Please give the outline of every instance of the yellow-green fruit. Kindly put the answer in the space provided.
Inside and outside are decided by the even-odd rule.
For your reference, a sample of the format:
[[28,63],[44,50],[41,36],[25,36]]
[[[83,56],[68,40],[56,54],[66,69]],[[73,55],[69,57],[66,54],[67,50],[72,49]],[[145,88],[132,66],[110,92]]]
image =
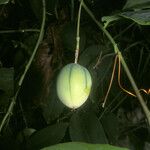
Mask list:
[[91,89],[92,82],[90,73],[89,72],[86,68],[78,64],[72,63],[67,65],[61,70],[61,71],[58,77],[57,82],[57,92],[59,99],[62,101],[63,105],[64,103],[67,107],[75,109],[81,106],[87,99],[90,93]]

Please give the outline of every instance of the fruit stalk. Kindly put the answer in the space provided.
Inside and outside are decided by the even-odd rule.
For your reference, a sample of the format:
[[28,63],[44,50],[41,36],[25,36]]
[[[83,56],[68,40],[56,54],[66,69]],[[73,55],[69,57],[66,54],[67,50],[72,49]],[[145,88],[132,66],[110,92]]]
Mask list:
[[79,54],[80,46],[80,24],[81,12],[83,0],[81,0],[79,8],[78,15],[77,28],[76,40],[76,44],[75,57],[75,61],[73,62],[77,63],[78,61]]

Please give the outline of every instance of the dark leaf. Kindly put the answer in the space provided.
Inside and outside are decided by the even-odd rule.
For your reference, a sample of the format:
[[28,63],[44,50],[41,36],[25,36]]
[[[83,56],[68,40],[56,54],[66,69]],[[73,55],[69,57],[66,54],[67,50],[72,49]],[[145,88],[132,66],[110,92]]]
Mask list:
[[[42,4],[42,0],[37,0],[39,1],[35,0],[31,0],[29,1],[32,9],[36,17],[40,20],[42,20],[42,11],[43,9]],[[48,13],[53,14],[54,14],[54,13],[56,6],[58,0],[49,0],[51,1],[47,0],[46,1],[46,8],[48,12]]]
[[70,124],[70,132],[71,140],[74,141],[79,141],[93,143],[108,143],[104,130],[101,124],[96,116],[92,113],[87,113],[81,112],[83,113],[76,113],[72,116]]
[[84,66],[89,66],[92,61],[96,59],[94,58],[97,58],[98,54],[100,54],[100,51],[102,51],[101,47],[98,45],[93,45],[85,49],[82,53],[79,58],[79,63]]
[[68,124],[66,123],[58,123],[53,125],[52,125],[45,128],[41,130],[36,132],[30,137],[28,142],[27,143],[28,148],[33,150],[34,149],[36,150],[47,146],[59,143],[64,136],[67,128],[68,126]]
[[150,9],[146,10],[142,10],[134,11],[128,11],[120,14],[120,16],[124,17],[125,18],[130,19],[137,23],[141,25],[150,25]]
[[64,106],[58,99],[56,91],[56,87],[53,85],[51,89],[50,95],[48,97],[47,103],[46,101],[45,103],[42,107],[43,111],[43,115],[45,119],[48,124],[52,122],[51,121],[55,120],[56,119],[57,119],[64,109]]
[[42,0],[37,0],[39,1],[35,0],[31,0],[29,1],[32,9],[36,17],[40,20],[42,20],[42,8],[43,10],[42,5]]
[[[109,84],[106,83],[110,82],[110,79],[112,72],[113,57],[115,56],[107,54],[105,55],[100,59],[99,63],[95,69],[94,67],[97,62],[94,62],[94,64],[92,63],[89,67],[89,69],[91,73],[93,81],[92,91],[91,92],[90,97],[93,102],[95,102],[100,99],[97,98],[100,96],[100,93],[104,94],[103,93],[103,89],[108,88],[108,86]],[[97,59],[95,60],[97,61]],[[106,87],[103,87],[104,86]]]
[[112,113],[108,113],[110,114],[105,115],[102,119],[101,121],[103,126],[108,138],[109,138],[110,143],[115,144],[116,144],[118,136],[119,136],[119,123],[117,117]]

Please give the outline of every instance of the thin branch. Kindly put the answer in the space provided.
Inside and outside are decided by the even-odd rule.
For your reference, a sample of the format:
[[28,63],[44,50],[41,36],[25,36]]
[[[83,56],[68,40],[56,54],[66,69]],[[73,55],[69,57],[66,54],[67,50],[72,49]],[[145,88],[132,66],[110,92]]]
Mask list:
[[42,41],[43,37],[44,30],[45,24],[46,15],[45,0],[42,0],[43,6],[43,16],[40,32],[39,37],[36,44],[33,52],[30,58],[28,63],[25,68],[24,72],[19,81],[19,86],[21,86],[27,72],[32,62],[38,48],[41,41]]
[[24,72],[21,77],[18,84],[19,86],[19,87],[14,97],[13,97],[11,102],[8,108],[7,112],[2,120],[1,124],[0,125],[0,134],[5,124],[11,115],[13,111],[13,109],[15,105],[19,91],[20,91],[20,87],[21,87],[26,74],[29,68],[30,67],[34,57],[41,41],[42,41],[43,37],[44,29],[45,25],[46,11],[45,0],[42,0],[43,8],[43,17],[40,31],[38,39],[33,52],[28,62],[28,63],[25,68]]
[[74,0],[71,0],[71,8],[70,6],[71,10],[70,8],[71,14],[71,20],[73,23],[74,17]]
[[102,105],[103,109],[104,108],[108,97],[108,95],[110,91],[112,85],[115,72],[116,68],[117,60],[117,54],[115,58],[115,59],[112,73],[109,85],[106,95],[104,99],[104,101]]
[[15,33],[19,33],[32,32],[40,32],[40,30],[38,29],[19,29],[17,30],[6,30],[0,31],[0,34],[4,34]]
[[[12,97],[11,102],[8,108],[7,112],[4,116],[4,118],[3,118],[1,123],[0,126],[0,134],[5,124],[9,118],[12,114],[12,111],[16,101],[19,90],[18,90],[15,95],[16,96]],[[20,89],[20,88],[19,87],[19,89]]]

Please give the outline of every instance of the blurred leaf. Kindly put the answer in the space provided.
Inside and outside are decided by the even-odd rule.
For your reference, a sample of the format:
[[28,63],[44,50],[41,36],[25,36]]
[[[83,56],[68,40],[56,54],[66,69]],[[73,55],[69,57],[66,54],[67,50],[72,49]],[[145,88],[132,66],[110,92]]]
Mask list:
[[35,0],[31,0],[29,1],[32,9],[36,17],[40,20],[42,20],[42,0],[37,0],[39,1]]
[[3,4],[7,4],[10,0],[0,0],[0,5]]
[[[32,9],[34,13],[37,18],[37,19],[42,20],[42,15],[43,11],[42,13],[43,7],[42,9],[43,4],[42,6],[42,0],[37,0],[39,1],[35,0],[31,0],[29,1]],[[49,14],[50,13],[54,13],[55,8],[57,3],[57,0],[49,0],[51,1],[47,0],[46,1],[46,7],[48,8],[46,8]]]
[[[95,92],[97,88],[100,84],[100,82],[104,81],[104,78],[109,78],[109,75],[107,74],[111,74],[112,70],[110,69],[112,65],[113,61],[113,53],[112,55],[108,53],[108,51],[106,47],[102,45],[93,45],[89,47],[82,52],[79,58],[79,63],[84,66],[87,67],[91,74],[93,82],[92,91],[90,97],[93,97],[92,100],[96,98],[96,92]],[[102,54],[105,53],[107,54]]]
[[70,130],[69,128],[71,140],[73,141],[77,141],[93,143],[108,143],[106,136],[104,132],[104,130],[101,124],[96,116],[92,113],[87,113],[81,112],[83,113],[76,113],[72,116],[70,124]]
[[95,60],[95,59],[98,55],[100,52],[101,51],[102,51],[101,47],[98,45],[93,45],[89,47],[84,50],[79,57],[79,63],[84,66],[87,67],[85,66],[89,66],[92,61]]
[[149,150],[150,148],[150,143],[149,142],[145,142],[144,150]]
[[28,148],[33,150],[36,149],[40,149],[40,148],[55,144],[59,143],[64,136],[67,128],[68,126],[68,124],[66,123],[59,123],[52,125],[45,128],[41,130],[36,132],[30,137],[28,142],[27,143]]
[[121,13],[120,16],[124,17],[125,18],[130,19],[137,23],[141,25],[150,25],[150,9],[146,10],[142,10],[136,11],[130,11]]
[[108,113],[110,114],[105,115],[102,119],[101,121],[105,131],[107,133],[107,137],[108,137],[110,143],[112,144],[116,144],[119,134],[119,123],[117,117],[112,113]]
[[123,9],[137,8],[141,9],[144,8],[150,8],[150,0],[127,0],[127,1]]
[[108,86],[107,83],[110,82],[110,77],[112,73],[112,71],[113,57],[114,57],[112,53],[112,55],[107,54],[103,56],[102,57],[99,61],[99,63],[96,68],[93,68],[97,62],[98,61],[96,58],[94,63],[93,63],[89,66],[89,70],[92,76],[93,82],[92,90],[90,96],[91,100],[94,102],[95,102],[100,99],[99,98],[101,94],[101,92],[103,96],[103,92],[102,92],[105,87],[103,87],[103,85]]
[[99,52],[99,55],[95,58],[94,58],[92,63],[90,63],[89,68],[89,70],[93,71],[92,70],[95,72],[96,78],[98,82],[102,82],[105,81],[103,80],[107,78],[107,79],[109,78],[108,73],[110,76],[112,72],[111,68],[114,60],[113,57],[114,59],[114,55],[113,53],[109,53],[103,54],[104,52],[104,47],[103,50],[101,46],[102,51],[102,55],[101,57]]
[[[75,25],[69,23],[67,24],[63,27],[63,29],[61,35],[63,45],[65,50],[68,51],[75,51],[76,47],[76,29]],[[86,41],[86,36],[84,31],[80,26],[80,51],[82,51],[84,49]]]
[[[51,98],[51,100],[49,100],[49,102],[43,106],[42,107],[43,111],[43,115],[45,119],[48,124],[52,122],[54,120],[58,118],[63,111],[64,109],[64,105],[55,97],[56,98]],[[53,94],[52,96],[54,97]]]
[[65,143],[52,146],[41,149],[44,150],[127,150],[129,149],[117,147],[105,144],[90,144],[78,142],[71,142],[69,143]]
[[22,143],[23,141],[28,139],[35,131],[36,133],[36,130],[32,128],[26,128],[24,129],[18,133],[17,138],[17,142],[18,142]]

